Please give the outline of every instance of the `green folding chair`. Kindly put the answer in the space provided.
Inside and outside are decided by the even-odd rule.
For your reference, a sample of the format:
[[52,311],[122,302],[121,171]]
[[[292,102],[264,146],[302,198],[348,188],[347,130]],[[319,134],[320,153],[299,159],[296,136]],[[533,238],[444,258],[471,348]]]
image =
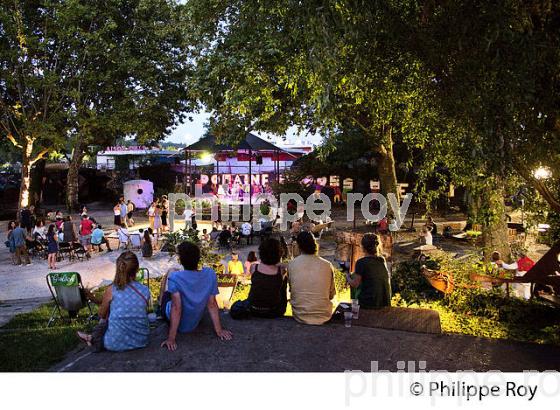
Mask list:
[[57,316],[62,319],[64,318],[62,310],[66,310],[68,314],[68,319],[71,320],[77,318],[80,310],[87,307],[89,311],[88,321],[94,316],[89,302],[85,296],[85,289],[82,282],[81,277],[78,272],[51,272],[46,275],[46,281],[54,301],[55,305],[47,325],[48,326],[56,320]]

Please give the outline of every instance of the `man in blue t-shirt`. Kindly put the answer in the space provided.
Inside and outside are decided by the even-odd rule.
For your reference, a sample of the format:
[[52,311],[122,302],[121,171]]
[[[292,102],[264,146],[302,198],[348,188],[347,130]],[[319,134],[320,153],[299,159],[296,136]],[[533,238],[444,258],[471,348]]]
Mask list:
[[177,248],[179,259],[185,270],[172,272],[164,279],[161,289],[165,290],[162,296],[161,307],[165,319],[169,321],[169,331],[167,340],[160,345],[165,346],[173,352],[176,348],[176,332],[185,333],[193,331],[198,325],[206,309],[208,309],[217,336],[223,340],[232,340],[232,332],[222,328],[219,316],[219,311],[215,296],[218,294],[217,279],[216,274],[213,269],[206,267],[199,270],[198,266],[200,259],[200,249],[196,244],[189,242],[183,242]]

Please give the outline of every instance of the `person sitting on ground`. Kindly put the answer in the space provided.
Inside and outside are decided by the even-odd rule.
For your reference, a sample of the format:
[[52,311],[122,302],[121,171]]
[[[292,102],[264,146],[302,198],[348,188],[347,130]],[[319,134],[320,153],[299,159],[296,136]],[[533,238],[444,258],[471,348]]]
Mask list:
[[389,274],[385,260],[381,255],[379,236],[371,233],[366,233],[361,240],[361,245],[365,255],[356,262],[355,271],[353,276],[347,275],[348,284],[353,288],[360,289],[358,299],[361,307],[368,309],[390,306],[391,302],[391,289],[389,281]]
[[216,297],[219,293],[217,283],[217,277],[215,271],[208,267],[199,268],[201,254],[200,249],[196,244],[189,242],[182,242],[177,248],[179,259],[184,270],[171,272],[163,278],[162,283],[161,307],[163,316],[169,323],[169,329],[168,338],[161,345],[172,351],[176,350],[176,332],[185,333],[193,331],[198,325],[207,307],[213,324],[215,333],[221,340],[232,340],[232,332],[222,328],[219,315],[219,311]]
[[143,232],[142,246],[141,248],[142,252],[142,256],[146,258],[149,258],[153,256],[153,250],[152,239],[150,234],[148,230],[147,230]]
[[228,274],[239,275],[243,275],[244,272],[244,268],[242,263],[239,259],[238,253],[234,251],[231,254],[231,260],[228,262],[227,267],[227,272]]
[[251,268],[258,260],[255,251],[250,251],[247,257],[247,259],[245,263],[244,262],[245,268],[245,275],[250,276],[252,272]]
[[116,262],[116,272],[113,284],[106,289],[100,301],[88,291],[89,299],[100,305],[98,312],[101,321],[94,329],[92,334],[87,334],[83,332],[78,332],[78,337],[90,346],[94,346],[98,350],[123,351],[147,347],[149,339],[149,323],[147,310],[151,296],[148,287],[135,281],[139,266],[138,258],[132,251],[125,251],[118,258]]
[[250,315],[259,317],[270,318],[282,317],[285,313],[287,305],[287,278],[285,266],[281,264],[282,252],[280,241],[274,238],[266,238],[259,246],[259,251],[260,263],[254,263],[251,267],[251,286],[248,299],[244,301],[239,301],[233,304],[230,311],[232,318],[237,319],[243,318]]
[[102,244],[106,244],[107,248],[107,252],[112,252],[109,242],[106,238],[103,230],[101,225],[97,224],[91,235],[91,244],[99,247],[99,250],[102,251]]
[[288,263],[288,269],[293,317],[299,322],[307,324],[319,325],[328,321],[331,317],[333,306],[331,301],[336,294],[334,283],[334,270],[331,263],[317,255],[318,247],[314,237],[310,232],[305,231],[298,234],[296,241],[301,254]]

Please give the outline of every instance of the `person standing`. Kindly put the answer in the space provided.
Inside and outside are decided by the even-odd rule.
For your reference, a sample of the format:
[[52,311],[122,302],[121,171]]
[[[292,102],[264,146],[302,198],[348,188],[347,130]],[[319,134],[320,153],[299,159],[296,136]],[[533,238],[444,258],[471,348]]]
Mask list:
[[20,215],[20,224],[24,224],[21,226],[28,232],[26,233],[31,233],[31,230],[33,226],[32,221],[32,213],[29,207],[25,207],[21,210]]
[[134,225],[133,213],[135,209],[135,204],[130,200],[128,200],[127,205],[127,215],[128,225],[130,226]]
[[168,220],[169,206],[169,202],[166,195],[163,195],[161,201],[161,217],[162,229],[164,232],[168,230]]
[[161,234],[162,227],[161,212],[161,207],[158,203],[155,208],[154,217],[154,226],[153,228],[157,236],[158,239]]
[[127,216],[128,210],[127,205],[125,202],[124,196],[121,196],[119,200],[120,212],[121,224],[127,224]]
[[183,214],[184,219],[185,223],[185,229],[193,229],[192,222],[192,217],[194,214],[193,210],[190,205],[191,204],[186,204]]
[[93,223],[90,219],[87,215],[82,215],[82,219],[80,225],[79,234],[80,232],[80,241],[88,253],[91,252],[91,239],[93,227]]
[[31,240],[27,233],[27,229],[25,223],[20,221],[20,225],[13,230],[12,235],[12,239],[14,243],[15,251],[15,255],[16,265],[22,265],[22,257],[26,265],[31,265],[31,263],[27,249],[26,240]]
[[72,221],[72,217],[69,215],[66,217],[62,227],[64,242],[70,243],[71,244],[77,242],[76,228]]
[[17,226],[15,221],[10,221],[8,225],[7,236],[7,240],[6,244],[9,249],[9,251],[11,258],[13,264],[16,265],[15,252],[16,251],[15,244],[13,238],[13,232]]
[[58,237],[56,233],[56,227],[54,224],[50,224],[46,235],[47,239],[47,245],[48,261],[49,269],[55,270],[57,269],[56,265],[58,249]]
[[157,202],[153,201],[152,202],[149,208],[148,209],[147,213],[149,221],[149,226],[153,231],[154,227],[155,217],[156,203]]
[[117,228],[121,226],[121,215],[120,204],[118,201],[114,207],[113,206],[114,218],[114,224]]

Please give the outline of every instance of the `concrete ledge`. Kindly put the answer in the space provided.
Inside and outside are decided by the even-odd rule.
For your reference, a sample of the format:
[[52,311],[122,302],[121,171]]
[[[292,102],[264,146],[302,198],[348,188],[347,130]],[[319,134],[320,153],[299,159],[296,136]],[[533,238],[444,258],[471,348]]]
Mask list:
[[332,323],[321,326],[302,325],[290,318],[276,319],[255,319],[235,321],[224,313],[222,319],[223,326],[233,331],[235,339],[229,342],[217,340],[207,319],[194,333],[179,335],[177,340],[178,348],[174,353],[160,347],[167,334],[167,325],[161,323],[152,331],[148,348],[119,353],[93,353],[84,345],[70,354],[63,362],[50,371],[83,372],[164,372],[168,371],[191,372],[339,372],[347,370],[371,371],[373,366],[380,370],[396,371],[398,361],[426,361],[426,370],[445,370],[452,371],[465,370],[484,371],[560,370],[560,347],[481,338],[459,335],[419,333],[354,326],[346,329],[342,323]]

